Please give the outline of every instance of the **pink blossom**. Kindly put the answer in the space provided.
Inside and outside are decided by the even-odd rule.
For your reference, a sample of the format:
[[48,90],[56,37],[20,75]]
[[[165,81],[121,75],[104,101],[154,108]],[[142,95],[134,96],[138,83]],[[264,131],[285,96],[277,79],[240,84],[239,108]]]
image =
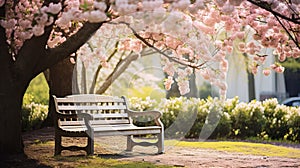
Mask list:
[[98,10],[99,10],[103,12],[106,10],[107,6],[104,2],[100,2],[94,1],[94,5],[93,3],[95,9]]
[[105,13],[98,10],[94,10],[94,11],[85,12],[84,15],[87,20],[92,23],[96,23],[104,21],[108,18],[107,17]]
[[206,80],[209,80],[210,79],[210,75],[206,69],[204,70],[205,69],[201,70],[200,69],[200,73],[202,77]]
[[215,2],[219,7],[223,7],[227,0],[215,0]]
[[236,34],[239,39],[243,39],[245,35],[245,33],[243,32],[237,32]]
[[108,62],[104,61],[105,62],[101,62],[101,66],[105,68],[109,68],[109,66]]
[[300,4],[300,1],[298,0],[291,0],[292,3],[298,5]]
[[245,52],[246,46],[244,42],[240,42],[238,46],[238,47],[241,52]]
[[251,70],[251,71],[254,75],[257,74],[258,70],[257,66],[253,66]]
[[167,46],[173,49],[175,49],[181,44],[183,43],[178,40],[169,36],[165,39],[167,40],[165,41]]
[[60,36],[56,36],[52,39],[49,39],[47,44],[49,44],[47,45],[51,48],[53,48],[60,43],[64,42],[66,40],[64,36],[63,38]]
[[170,90],[172,85],[174,82],[173,77],[169,76],[165,81],[164,83],[166,90]]
[[214,29],[211,27],[207,26],[201,22],[197,21],[194,21],[193,23],[193,27],[194,26],[200,30],[207,34],[214,34]]
[[173,75],[174,77],[175,71],[174,64],[170,62],[167,62],[163,68],[163,71],[167,73],[168,75],[172,77]]
[[271,72],[269,69],[265,69],[264,68],[263,73],[265,76],[269,76]]
[[0,7],[1,7],[5,4],[5,0],[0,0]]
[[205,17],[205,18],[203,22],[204,24],[211,27],[211,26],[215,26],[213,25],[215,24],[217,20],[214,18],[210,16],[209,16]]
[[274,64],[271,64],[270,67],[271,69],[275,70],[278,65]]
[[35,25],[32,29],[34,35],[36,36],[40,36],[44,34],[44,27],[39,25]]
[[143,47],[142,42],[138,40],[132,40],[130,44],[130,46],[131,50],[137,53],[141,52]]
[[232,5],[227,1],[222,8],[222,12],[226,14],[231,14],[234,10],[235,9],[233,5]]
[[187,75],[191,75],[193,73],[193,69],[188,67],[188,68],[185,69],[185,71]]
[[8,29],[13,29],[15,26],[17,22],[15,19],[8,19],[10,20],[5,21],[7,20],[0,20],[0,25],[5,28]]
[[285,68],[281,66],[277,66],[275,69],[276,72],[279,73],[283,73],[285,69]]
[[281,61],[282,62],[286,60],[286,54],[282,54],[284,53],[280,54],[278,58],[280,62]]
[[215,83],[217,87],[218,86],[221,90],[227,90],[227,86],[228,87],[226,83],[221,81],[218,81]]
[[19,26],[23,28],[30,28],[31,26],[31,21],[27,20],[24,20],[22,19],[18,21]]
[[180,79],[182,80],[177,80],[178,88],[180,92],[181,95],[184,95],[190,92],[189,83],[189,81],[188,80],[184,80]]
[[183,10],[188,8],[190,4],[190,0],[180,0],[176,2],[173,2],[173,7],[174,7],[178,9]]
[[228,69],[228,61],[224,59],[221,61],[221,68],[220,69],[224,72],[226,72]]
[[55,3],[50,3],[48,8],[47,12],[54,14],[58,14],[61,10],[62,8],[61,3],[53,4]]
[[229,3],[234,6],[238,6],[245,0],[229,0]]

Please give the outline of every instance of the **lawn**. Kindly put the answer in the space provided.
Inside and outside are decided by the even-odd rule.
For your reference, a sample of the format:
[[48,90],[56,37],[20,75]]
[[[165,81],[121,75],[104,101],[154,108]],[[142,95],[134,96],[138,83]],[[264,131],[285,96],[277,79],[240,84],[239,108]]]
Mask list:
[[300,149],[293,148],[289,147],[280,146],[269,144],[260,143],[242,142],[223,141],[213,142],[195,142],[181,141],[177,141],[171,140],[173,141],[165,141],[166,145],[174,145],[182,147],[189,147],[198,148],[209,149],[228,152],[233,152],[252,155],[270,156],[275,157],[300,158]]

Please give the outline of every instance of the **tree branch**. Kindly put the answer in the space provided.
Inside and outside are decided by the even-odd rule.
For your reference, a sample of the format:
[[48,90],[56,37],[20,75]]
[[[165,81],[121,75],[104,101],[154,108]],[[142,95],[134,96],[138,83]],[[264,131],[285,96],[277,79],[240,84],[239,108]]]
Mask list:
[[[119,24],[125,24],[130,30],[131,28],[131,30],[136,38],[140,40],[147,46],[151,48],[156,51],[156,52],[169,59],[170,60],[174,61],[176,63],[196,69],[200,69],[205,63],[200,64],[196,65],[191,64],[193,63],[187,61],[187,62],[182,61],[177,58],[172,57],[163,52],[159,49],[155,47],[155,46],[151,44],[145,39],[141,36],[131,27],[129,23],[123,22],[119,22]],[[113,24],[115,23],[110,23]]]
[[103,22],[99,23],[92,23],[86,22],[77,33],[68,38],[65,42],[55,48],[47,49],[45,57],[44,56],[43,61],[38,69],[38,71],[42,71],[50,67],[58,62],[63,59],[68,57],[73,53],[74,53],[85,43],[91,38],[98,29],[102,26]]
[[284,29],[288,35],[290,37],[297,47],[298,48],[300,49],[300,47],[297,41],[297,39],[295,39],[283,24],[279,18],[277,17],[279,16],[274,15],[277,20]]
[[[102,65],[99,65],[94,76],[90,89],[90,93],[94,93],[97,80],[100,73],[101,68],[102,70]],[[117,52],[118,50],[118,46],[119,42],[116,42],[114,51],[111,53],[107,60],[108,63]]]
[[[133,61],[137,59],[138,59],[139,55],[137,54],[132,55],[132,53],[123,60],[118,63],[117,67],[115,67],[114,71],[107,77],[105,81],[102,85],[96,92],[98,94],[103,94],[111,85],[128,67],[131,63]],[[151,55],[157,52],[148,52],[140,55],[145,56]]]
[[278,12],[275,11],[271,9],[270,5],[266,2],[260,1],[250,0],[246,0],[249,2],[259,7],[268,11],[274,15],[279,17],[285,20],[292,22],[296,24],[300,24],[300,20],[299,19],[291,18],[287,16],[283,15]]

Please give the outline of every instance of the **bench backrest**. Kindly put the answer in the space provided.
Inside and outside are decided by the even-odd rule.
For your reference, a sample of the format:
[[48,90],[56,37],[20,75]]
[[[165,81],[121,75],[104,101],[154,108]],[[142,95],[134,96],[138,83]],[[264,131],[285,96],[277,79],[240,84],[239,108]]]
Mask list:
[[[125,124],[132,123],[126,111],[127,107],[127,102],[125,97],[106,96],[102,95],[92,94],[80,94],[78,95],[72,95],[62,98],[58,98],[54,97],[55,107],[56,105],[56,110],[60,112],[60,113],[71,114],[89,113],[89,114],[93,115],[93,119],[90,124],[97,125],[120,124]],[[58,125],[62,126],[69,125],[80,125],[84,124],[83,119],[60,119]]]

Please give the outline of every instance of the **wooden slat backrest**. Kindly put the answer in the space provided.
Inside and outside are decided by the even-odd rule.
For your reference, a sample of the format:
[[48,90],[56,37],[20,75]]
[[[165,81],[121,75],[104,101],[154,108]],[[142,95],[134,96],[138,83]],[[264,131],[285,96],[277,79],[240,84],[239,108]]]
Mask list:
[[[56,98],[57,107],[56,107],[59,112],[67,114],[73,114],[88,113],[93,115],[93,119],[92,124],[114,124],[131,123],[126,112],[127,105],[126,104],[126,100],[123,98],[110,96],[106,96],[93,94],[81,94],[79,95],[73,95],[62,98]],[[82,120],[78,122],[78,119],[61,119],[59,125],[71,125],[84,124]]]

